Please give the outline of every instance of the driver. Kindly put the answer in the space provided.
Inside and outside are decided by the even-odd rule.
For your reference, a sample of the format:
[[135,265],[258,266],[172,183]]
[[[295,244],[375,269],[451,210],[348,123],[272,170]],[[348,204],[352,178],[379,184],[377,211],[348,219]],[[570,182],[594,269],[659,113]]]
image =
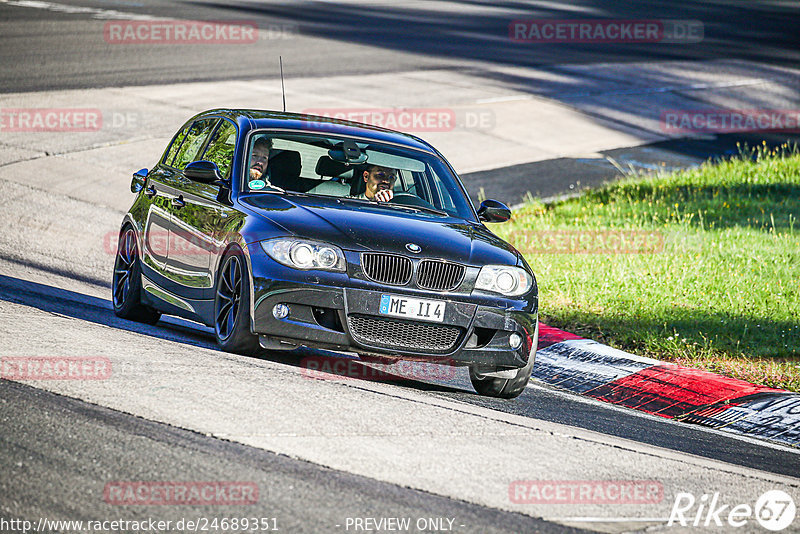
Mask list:
[[259,137],[254,143],[250,159],[249,180],[262,179],[267,182],[269,182],[265,174],[269,157],[270,151],[272,147],[272,140],[266,137]]
[[397,172],[395,169],[374,165],[368,165],[361,171],[362,178],[366,185],[364,193],[351,197],[354,198],[365,199],[380,202],[389,202],[394,196],[393,189],[394,183],[397,177]]

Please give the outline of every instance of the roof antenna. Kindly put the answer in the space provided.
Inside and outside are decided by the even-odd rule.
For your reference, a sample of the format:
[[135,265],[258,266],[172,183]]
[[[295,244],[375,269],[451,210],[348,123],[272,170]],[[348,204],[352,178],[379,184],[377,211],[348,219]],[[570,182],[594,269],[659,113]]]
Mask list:
[[281,81],[282,90],[283,102],[283,111],[286,112],[286,102],[285,93],[284,80],[282,62],[282,56],[279,56],[280,67]]

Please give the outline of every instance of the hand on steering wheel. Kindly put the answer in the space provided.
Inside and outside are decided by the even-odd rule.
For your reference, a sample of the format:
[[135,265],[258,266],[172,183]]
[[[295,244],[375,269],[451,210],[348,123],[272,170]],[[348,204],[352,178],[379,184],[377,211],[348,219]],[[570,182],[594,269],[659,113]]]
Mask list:
[[391,189],[383,189],[385,190],[380,190],[375,193],[374,200],[380,202],[389,202],[393,198],[394,194]]

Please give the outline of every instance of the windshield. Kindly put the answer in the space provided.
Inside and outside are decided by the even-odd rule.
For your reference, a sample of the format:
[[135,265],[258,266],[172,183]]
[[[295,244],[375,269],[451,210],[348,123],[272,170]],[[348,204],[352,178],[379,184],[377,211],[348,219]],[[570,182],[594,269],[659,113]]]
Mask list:
[[248,149],[246,175],[242,185],[245,192],[283,193],[328,196],[380,204],[381,195],[376,195],[376,191],[389,188],[393,194],[386,207],[404,207],[421,211],[472,220],[474,216],[470,202],[454,176],[439,158],[419,151],[381,144],[366,140],[305,134],[283,134],[270,132],[252,135]]

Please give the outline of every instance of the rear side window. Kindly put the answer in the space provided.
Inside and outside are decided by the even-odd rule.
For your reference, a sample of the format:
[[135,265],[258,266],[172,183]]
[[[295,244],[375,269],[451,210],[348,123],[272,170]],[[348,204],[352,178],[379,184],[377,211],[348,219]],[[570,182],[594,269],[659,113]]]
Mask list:
[[231,166],[236,140],[236,129],[234,125],[226,120],[222,120],[211,139],[204,155],[202,159],[214,162],[219,167],[221,177],[227,177]]
[[191,125],[187,125],[175,135],[166,156],[165,157],[163,163],[171,166],[173,160],[185,137]]
[[178,169],[182,169],[189,163],[195,160],[213,128],[219,119],[218,118],[198,120],[192,124],[183,142],[178,150],[172,165]]

